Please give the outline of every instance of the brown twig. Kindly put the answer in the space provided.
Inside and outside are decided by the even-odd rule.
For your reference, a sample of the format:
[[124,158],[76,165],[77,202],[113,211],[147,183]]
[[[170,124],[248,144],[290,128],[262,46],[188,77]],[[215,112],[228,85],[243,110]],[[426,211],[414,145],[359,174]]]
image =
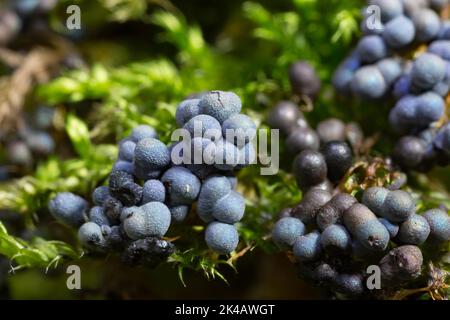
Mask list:
[[17,128],[18,122],[26,98],[36,84],[43,83],[49,80],[58,65],[63,58],[65,50],[40,47],[36,47],[21,59],[17,55],[13,55],[6,50],[3,50],[4,57],[8,56],[11,64],[20,62],[20,64],[11,76],[4,78],[3,86],[0,89],[0,127],[2,130],[9,131]]

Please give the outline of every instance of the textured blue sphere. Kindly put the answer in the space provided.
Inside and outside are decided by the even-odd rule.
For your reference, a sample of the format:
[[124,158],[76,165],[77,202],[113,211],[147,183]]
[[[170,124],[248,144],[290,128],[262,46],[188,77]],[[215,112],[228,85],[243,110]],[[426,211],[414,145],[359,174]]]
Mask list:
[[387,49],[386,45],[384,41],[380,36],[376,35],[370,35],[362,38],[359,42],[357,46],[357,51],[361,61],[367,63],[373,63],[382,59],[387,56]]
[[119,159],[132,162],[133,161],[136,144],[135,142],[131,141],[132,140],[124,139],[119,145]]
[[190,99],[182,101],[178,106],[175,115],[177,124],[181,127],[182,126],[191,119],[196,116],[200,114],[199,101],[201,100],[197,99]]
[[106,215],[105,215],[103,207],[99,206],[94,206],[89,212],[89,220],[99,225],[100,226],[105,225],[109,226],[110,224],[110,222]]
[[416,87],[425,90],[430,89],[440,81],[444,79],[445,75],[446,67],[445,62],[437,55],[430,53],[422,53],[414,62],[411,74],[412,84]]
[[410,44],[414,40],[415,34],[415,28],[413,22],[408,18],[404,16],[398,16],[387,23],[384,28],[383,37],[388,46],[396,49],[404,47]]
[[199,103],[200,110],[202,114],[210,115],[222,123],[233,115],[241,112],[242,107],[242,103],[240,99],[236,94],[232,92],[216,91],[210,91],[204,95],[201,99]]
[[399,229],[399,225],[395,224],[384,218],[379,218],[379,221],[385,226],[389,233],[391,239],[395,238],[398,233]]
[[296,259],[301,262],[316,261],[320,256],[322,251],[320,241],[321,243],[321,236],[319,232],[315,231],[308,234],[298,237],[295,241],[293,245],[293,253]]
[[224,176],[217,176],[208,177],[203,183],[199,195],[197,203],[197,214],[202,220],[206,222],[210,222],[214,220],[213,213],[213,209],[217,202],[221,199],[229,194],[232,190],[229,180]]
[[211,222],[207,227],[205,231],[205,240],[209,248],[214,251],[220,254],[228,254],[235,250],[238,244],[239,240],[239,236],[237,231],[234,225],[227,224],[219,222]]
[[130,238],[135,240],[153,236],[154,237],[162,237],[167,231],[171,222],[171,212],[165,204],[158,202],[150,202],[140,207],[136,207],[132,212],[131,211],[123,222],[125,232]]
[[351,237],[349,233],[344,226],[335,224],[328,227],[322,232],[321,237],[321,242],[320,240],[321,245],[325,250],[334,251],[338,250],[340,251],[344,251],[348,250],[351,246]]
[[437,13],[430,9],[424,9],[415,12],[412,16],[412,20],[416,31],[415,37],[417,41],[422,42],[426,42],[432,40],[438,36],[440,30],[441,22],[439,17]]
[[58,220],[68,225],[76,227],[80,226],[86,219],[88,207],[88,202],[84,199],[72,193],[68,192],[61,192],[56,195],[49,203],[49,210],[52,215]]
[[102,231],[101,227],[97,224],[92,222],[86,222],[79,228],[78,233],[78,238],[81,244],[87,247],[92,248],[102,249],[106,246],[106,242],[104,237]]
[[424,243],[427,239],[430,233],[430,226],[426,218],[420,215],[414,214],[409,217],[409,219],[402,223],[400,227],[398,235],[398,239],[401,243],[405,244],[416,245],[420,245]]
[[386,93],[387,87],[386,83],[379,69],[375,66],[368,65],[361,68],[356,71],[352,80],[351,86],[353,93],[362,98],[369,99],[375,99],[380,98]]
[[432,209],[427,211],[422,215],[426,219],[430,226],[430,236],[433,240],[437,240],[443,242],[450,241],[450,217],[446,211],[439,209]]
[[142,203],[144,204],[150,202],[164,202],[166,197],[166,192],[165,188],[163,184],[160,180],[151,179],[151,180],[146,181],[143,186],[143,194]]
[[377,63],[377,66],[383,77],[386,83],[386,84],[390,85],[394,83],[401,75],[402,73],[402,69],[401,65],[399,61],[393,58],[387,58],[382,60]]
[[305,232],[305,226],[299,219],[291,217],[286,217],[279,220],[275,225],[272,231],[272,238],[275,243],[282,249],[290,248],[294,243],[298,237],[302,236]]
[[144,138],[137,143],[135,151],[134,159],[135,169],[140,170],[144,170],[153,171],[160,170],[164,168],[170,164],[170,153],[168,149],[165,144],[160,141],[156,139],[150,138]]
[[155,129],[150,126],[146,125],[139,125],[133,129],[130,136],[131,140],[137,143],[142,140],[145,139],[151,138],[156,140],[158,136],[155,130]]
[[193,203],[197,198],[199,194],[201,186],[201,182],[191,171],[186,168],[182,167],[172,167],[163,174],[161,181],[166,188],[167,193],[166,200],[172,205],[189,205]]
[[190,207],[185,205],[179,205],[181,206],[176,206],[169,208],[171,215],[171,219],[172,223],[180,223],[184,221],[189,213]]
[[245,211],[245,200],[242,195],[235,191],[231,191],[228,195],[217,201],[213,209],[212,216],[217,220],[224,223],[233,224],[241,220],[244,215]]

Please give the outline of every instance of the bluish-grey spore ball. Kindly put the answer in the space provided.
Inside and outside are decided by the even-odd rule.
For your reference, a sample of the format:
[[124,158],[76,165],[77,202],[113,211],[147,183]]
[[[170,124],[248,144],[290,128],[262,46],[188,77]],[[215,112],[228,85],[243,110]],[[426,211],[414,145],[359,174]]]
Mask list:
[[395,238],[399,231],[399,225],[395,224],[384,218],[379,218],[379,221],[385,226],[389,233],[391,239]]
[[327,166],[326,161],[323,155],[319,152],[311,150],[305,150],[298,154],[294,160],[293,166],[293,170],[297,183],[302,190],[306,190],[323,182],[327,179]]
[[362,38],[359,42],[357,46],[357,51],[359,55],[361,61],[367,63],[373,63],[382,59],[386,57],[388,51],[386,45],[384,41],[380,36],[376,35],[370,35]]
[[387,58],[382,60],[377,63],[377,66],[382,75],[387,85],[389,86],[395,82],[402,74],[402,67],[400,63],[397,59],[391,58]]
[[223,122],[222,127],[222,134],[229,142],[234,144],[240,148],[242,147],[250,141],[253,140],[256,135],[256,126],[252,119],[246,115],[242,114],[235,114]]
[[361,63],[357,54],[354,53],[344,60],[334,73],[332,81],[334,87],[339,93],[344,94],[349,93],[351,88],[351,83],[355,73],[360,67]]
[[56,195],[49,203],[49,210],[52,215],[58,220],[66,224],[74,227],[78,227],[86,221],[87,212],[88,208],[88,202],[84,199],[79,196],[69,192],[61,192]]
[[295,241],[293,245],[293,253],[296,259],[301,262],[305,262],[314,261],[321,257],[320,256],[322,252],[321,243],[320,245],[321,240],[321,236],[319,232],[315,231],[305,235],[299,236]]
[[[441,40],[433,41],[428,47],[428,52],[430,53],[438,56],[445,60],[450,61],[450,36],[448,40]],[[449,30],[449,37],[450,35],[450,28]]]
[[140,170],[151,171],[155,171],[160,170],[164,168],[170,164],[170,153],[166,145],[160,141],[156,139],[150,138],[144,138],[138,142],[135,149],[134,160],[134,164],[136,169]]
[[338,273],[332,266],[325,262],[322,262],[318,264],[314,270],[314,279],[320,283],[318,284],[331,284],[335,283],[337,279]]
[[235,250],[238,244],[239,240],[239,236],[237,231],[234,225],[227,224],[219,222],[211,222],[207,227],[205,231],[205,240],[209,248],[214,251],[220,254],[228,254]]
[[399,99],[389,115],[389,120],[391,125],[397,132],[401,132],[409,129],[413,125],[417,122],[417,112],[419,100],[417,96],[407,95]]
[[333,141],[346,141],[346,127],[345,123],[341,120],[336,118],[329,118],[318,123],[316,130],[318,136],[320,140],[323,144]]
[[186,205],[180,205],[178,206],[171,207],[169,208],[171,215],[171,222],[174,223],[180,223],[184,221],[189,213],[190,207]]
[[131,162],[123,160],[118,160],[120,161],[116,161],[113,166],[112,171],[123,171],[129,174],[134,174],[134,164]]
[[365,288],[362,277],[360,275],[356,274],[339,274],[336,280],[337,290],[340,292],[353,296],[358,296],[362,294],[364,292]]
[[100,226],[105,225],[109,226],[111,224],[109,220],[105,214],[104,211],[103,207],[99,206],[93,206],[89,212],[89,220],[99,225]]
[[236,167],[239,163],[240,159],[240,154],[239,150],[235,145],[231,143],[226,140],[222,140],[216,143],[216,149],[214,165],[217,169],[227,171],[231,170]]
[[81,244],[89,248],[94,249],[102,249],[106,246],[106,242],[104,237],[102,231],[101,227],[97,224],[93,222],[86,222],[79,228],[78,233],[78,238]]
[[119,159],[131,162],[133,161],[136,144],[135,142],[127,139],[126,139],[119,144]]
[[196,116],[200,114],[199,101],[201,100],[197,99],[188,99],[183,101],[178,105],[175,116],[177,124],[181,127],[185,125],[189,120]]
[[414,25],[415,29],[415,39],[420,42],[427,42],[437,37],[440,31],[441,21],[437,13],[430,9],[424,9],[417,11],[412,15],[412,21]]
[[161,178],[161,182],[163,183],[165,187],[167,192],[166,196],[166,200],[173,206],[180,205],[189,205],[193,203],[197,198],[199,194],[201,186],[200,180],[189,170],[186,168],[177,166],[171,168],[165,172]]
[[441,119],[445,113],[445,102],[443,98],[438,94],[434,92],[429,91],[419,96],[417,103],[416,116],[413,124],[416,126],[426,126]]
[[136,143],[144,139],[157,139],[158,137],[157,133],[156,133],[155,129],[150,126],[146,125],[139,125],[132,130],[130,137],[130,139]]
[[389,233],[385,226],[380,222],[372,211],[362,204],[356,203],[344,212],[343,217],[344,223],[351,235],[359,241],[365,248],[375,251],[383,251],[386,249],[390,239]]
[[275,105],[269,112],[267,119],[268,123],[272,129],[279,129],[282,134],[286,135],[294,129],[299,127],[298,119],[303,119],[303,115],[299,108],[295,103],[290,101],[282,100]]
[[207,136],[205,135],[216,137],[220,136],[222,133],[222,128],[220,123],[214,117],[204,114],[200,114],[200,115],[193,117],[182,127],[190,133],[191,137],[195,137],[200,138]]
[[375,99],[380,98],[385,95],[387,88],[386,83],[379,69],[375,66],[371,65],[367,65],[357,70],[354,75],[351,83],[351,87],[354,94],[364,99]]
[[109,189],[107,186],[100,186],[96,188],[95,188],[92,194],[92,201],[93,201],[95,205],[99,206],[103,205],[104,201],[109,197],[111,196]]
[[427,90],[430,89],[440,81],[444,79],[446,68],[445,62],[437,55],[430,53],[422,53],[414,62],[411,74],[412,83],[414,86],[423,90]]
[[245,200],[241,194],[235,191],[231,191],[228,195],[217,201],[213,209],[212,214],[215,219],[221,222],[232,224],[236,223],[241,220],[244,215],[245,211]]
[[383,33],[383,38],[390,48],[398,49],[404,47],[408,45],[413,42],[415,35],[415,27],[412,21],[407,17],[401,15],[391,20],[387,23],[385,25]]
[[381,20],[384,24],[385,23],[403,14],[403,5],[401,1],[399,0],[371,0],[367,3],[370,5],[374,5],[379,7],[381,15]]
[[158,202],[150,202],[136,209],[123,221],[125,233],[133,240],[154,236],[152,237],[162,237],[167,231],[171,222],[171,212],[165,204]]
[[379,215],[393,222],[402,222],[407,220],[411,215],[415,213],[415,202],[409,193],[402,190],[395,190],[388,193],[383,204],[383,207]]
[[233,115],[241,112],[242,107],[242,103],[240,99],[236,94],[232,92],[216,91],[210,91],[204,95],[201,99],[199,103],[200,110],[202,114],[210,115],[222,123]]
[[362,199],[362,203],[366,206],[373,212],[377,215],[381,215],[385,199],[390,191],[387,189],[383,187],[370,187],[364,191]]
[[394,161],[403,167],[408,168],[415,168],[421,163],[424,158],[426,151],[427,146],[425,144],[422,139],[418,138],[414,136],[405,136],[400,139],[397,143],[393,151],[393,157]]
[[349,233],[344,226],[335,224],[336,225],[331,225],[324,230],[321,235],[321,239],[320,241],[322,248],[330,252],[344,252],[348,250],[351,246],[351,237]]
[[123,207],[120,213],[120,222],[124,222],[127,218],[132,216],[132,215],[135,211],[139,211],[140,209],[140,208],[136,206],[131,206],[133,207]]
[[441,241],[441,242],[450,241],[450,216],[444,210],[438,209],[431,209],[424,212],[423,217],[426,219],[430,226],[430,238],[434,240]]
[[293,208],[292,214],[303,222],[303,223],[308,224],[315,220],[318,210],[328,202],[332,197],[330,192],[324,190],[318,189],[312,189],[306,192],[301,201],[297,206]]
[[[449,40],[450,38],[450,22],[448,21],[443,21],[441,24],[440,30],[438,34],[437,38],[441,40]],[[434,42],[438,41],[440,40],[437,40]]]
[[216,203],[221,199],[230,193],[232,190],[229,180],[224,176],[220,176],[211,176],[204,180],[203,184],[202,184],[197,203],[197,213],[200,218],[205,222],[210,222],[214,220],[213,215],[213,209]]
[[278,220],[274,227],[272,231],[272,238],[275,243],[282,249],[286,249],[291,248],[294,243],[298,237],[302,236],[305,232],[305,226],[299,219],[291,217],[286,217]]
[[320,145],[320,140],[318,135],[314,129],[301,127],[293,130],[291,132],[288,136],[286,142],[286,147],[289,152],[294,155],[299,153],[305,150],[318,150]]
[[151,179],[151,180],[146,181],[143,186],[143,190],[142,203],[144,204],[150,202],[164,202],[166,197],[166,190],[163,184],[160,180]]
[[405,244],[416,245],[420,245],[424,243],[427,239],[430,233],[430,226],[427,220],[422,216],[417,214],[413,214],[404,222],[400,226],[398,234],[398,239],[401,243]]

